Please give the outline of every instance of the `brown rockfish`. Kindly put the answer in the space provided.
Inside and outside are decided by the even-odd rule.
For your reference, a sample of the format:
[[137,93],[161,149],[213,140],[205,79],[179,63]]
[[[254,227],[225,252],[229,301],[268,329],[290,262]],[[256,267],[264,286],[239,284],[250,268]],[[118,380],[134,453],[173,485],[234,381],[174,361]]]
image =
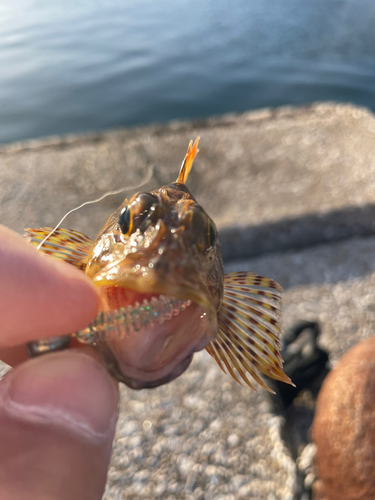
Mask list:
[[32,342],[28,351],[34,355],[80,343],[91,345],[99,354],[113,376],[134,389],[157,387],[176,378],[187,369],[195,352],[205,349],[216,361],[222,370],[230,374],[236,381],[245,383],[254,389],[253,380],[267,388],[259,373],[290,384],[289,378],[283,373],[280,352],[280,316],[281,288],[275,281],[247,272],[232,273],[224,276],[220,246],[215,224],[191,193],[186,184],[197,151],[198,140],[190,144],[176,181],[153,191],[137,193],[130,200],[126,200],[109,218],[95,241],[73,230],[57,229],[51,234],[52,228],[28,229],[25,236],[45,253],[66,261],[84,271],[99,288],[102,301],[101,311],[94,321],[85,329],[65,337]]

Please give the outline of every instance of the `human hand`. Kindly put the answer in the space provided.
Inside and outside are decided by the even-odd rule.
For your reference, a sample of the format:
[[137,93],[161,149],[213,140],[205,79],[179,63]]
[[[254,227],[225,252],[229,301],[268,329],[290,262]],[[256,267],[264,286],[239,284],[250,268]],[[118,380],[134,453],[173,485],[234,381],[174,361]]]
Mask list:
[[118,399],[118,386],[98,361],[82,349],[65,351],[27,360],[25,344],[33,340],[62,335],[84,328],[97,313],[99,299],[94,287],[82,273],[71,266],[40,254],[13,232],[0,225],[0,359],[15,367],[0,380],[0,499],[5,500],[99,500],[103,494],[116,423]]

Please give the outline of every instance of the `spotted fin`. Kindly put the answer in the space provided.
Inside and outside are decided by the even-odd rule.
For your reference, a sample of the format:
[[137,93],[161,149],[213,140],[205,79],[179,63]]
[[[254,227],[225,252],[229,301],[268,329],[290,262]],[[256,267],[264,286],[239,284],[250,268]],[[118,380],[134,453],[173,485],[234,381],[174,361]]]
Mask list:
[[[40,249],[44,253],[69,263],[80,269],[84,270],[90,250],[93,244],[91,239],[79,232],[68,229],[58,228],[53,233],[43,244]],[[53,229],[52,227],[44,227],[37,229],[26,229],[24,236],[33,246],[38,246]]]
[[254,389],[254,380],[264,388],[272,392],[260,377],[260,371],[271,378],[292,384],[289,378],[283,371],[282,366],[283,362],[280,353],[280,325],[281,287],[273,280],[255,275],[249,272],[238,272],[229,274],[224,277],[224,298],[218,313],[218,331],[217,338],[208,345],[206,350],[213,357],[224,372],[229,374],[240,384],[244,383]]

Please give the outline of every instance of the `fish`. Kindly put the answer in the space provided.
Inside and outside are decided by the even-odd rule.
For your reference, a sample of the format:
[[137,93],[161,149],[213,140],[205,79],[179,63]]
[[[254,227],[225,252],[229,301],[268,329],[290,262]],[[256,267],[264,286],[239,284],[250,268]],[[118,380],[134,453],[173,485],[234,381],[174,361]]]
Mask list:
[[195,352],[205,349],[222,370],[238,382],[256,390],[257,384],[271,392],[260,374],[287,383],[292,383],[283,370],[283,361],[280,352],[281,287],[273,280],[248,272],[236,272],[224,275],[223,263],[217,229],[212,219],[198,202],[186,184],[198,150],[198,139],[190,143],[176,181],[149,192],[138,192],[124,202],[109,218],[94,241],[83,234],[71,229],[45,227],[25,230],[27,240],[46,254],[69,263],[84,272],[98,288],[102,300],[99,315],[84,329],[66,336],[31,343],[29,351],[31,356],[81,344],[93,347],[113,377],[133,389],[153,388],[174,380],[188,368]]

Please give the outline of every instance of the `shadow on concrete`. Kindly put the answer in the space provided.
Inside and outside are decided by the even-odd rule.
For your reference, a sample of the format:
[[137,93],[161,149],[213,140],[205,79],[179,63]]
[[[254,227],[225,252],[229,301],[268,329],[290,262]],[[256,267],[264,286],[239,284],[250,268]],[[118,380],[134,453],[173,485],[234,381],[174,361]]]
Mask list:
[[249,227],[242,227],[238,226],[223,228],[219,233],[224,261],[230,261],[255,257],[265,253],[286,251],[302,249],[319,244],[335,242],[357,236],[365,237],[375,235],[375,204],[367,204],[362,206],[356,206],[320,214],[311,214],[298,218],[289,218],[270,223]]
[[251,271],[261,275],[270,276],[280,283],[284,290],[292,287],[326,283],[333,284],[359,278],[375,272],[375,204],[368,204],[360,207],[353,207],[324,214],[316,214],[294,219],[286,219],[273,223],[244,228],[226,228],[220,232],[226,272],[241,271]]

